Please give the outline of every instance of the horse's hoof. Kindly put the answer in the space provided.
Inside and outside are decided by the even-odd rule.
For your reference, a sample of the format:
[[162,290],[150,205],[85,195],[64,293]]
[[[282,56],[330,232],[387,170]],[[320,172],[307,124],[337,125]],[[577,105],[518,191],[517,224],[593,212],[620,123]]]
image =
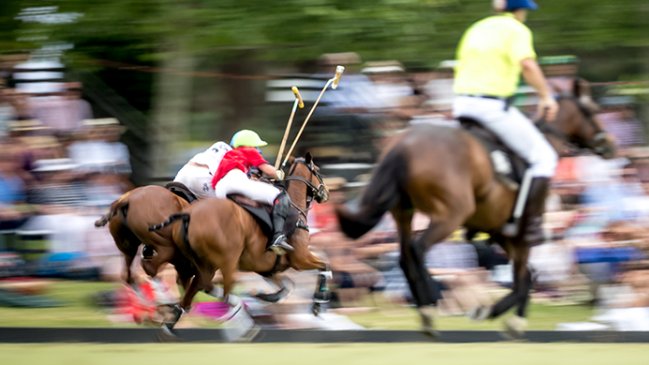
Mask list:
[[314,316],[318,317],[322,310],[321,303],[317,302],[314,302],[311,307],[311,311]]
[[440,337],[439,331],[438,331],[431,327],[422,327],[422,332],[428,336],[432,339],[435,340],[439,339],[439,335]]
[[253,326],[253,327],[249,329],[246,333],[239,338],[234,341],[235,342],[252,342],[260,332],[260,327],[256,325]]
[[161,328],[156,337],[159,342],[179,342],[180,338],[174,333],[173,329],[166,325],[162,325]]
[[487,319],[491,313],[491,307],[485,306],[479,306],[470,310],[467,314],[467,315],[471,320],[476,321],[482,321]]
[[262,301],[269,303],[277,303],[281,298],[281,296],[277,293],[258,293],[254,295],[254,297]]
[[424,333],[435,339],[439,338],[439,334],[437,330],[435,330],[434,323],[435,318],[437,314],[437,309],[433,306],[422,306],[417,309],[419,313],[421,321],[421,328]]
[[527,320],[525,318],[517,316],[513,316],[505,320],[505,325],[504,332],[505,336],[511,339],[520,339],[523,337],[528,326]]

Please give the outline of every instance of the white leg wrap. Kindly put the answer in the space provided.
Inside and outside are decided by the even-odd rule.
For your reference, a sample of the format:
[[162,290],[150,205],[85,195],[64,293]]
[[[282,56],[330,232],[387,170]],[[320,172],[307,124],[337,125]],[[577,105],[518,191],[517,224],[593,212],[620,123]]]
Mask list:
[[321,271],[317,274],[323,276],[327,279],[332,279],[333,277],[332,272],[329,270],[325,271]]
[[223,298],[223,294],[224,294],[223,288],[218,286],[214,286],[213,289],[206,293],[209,295],[219,299]]

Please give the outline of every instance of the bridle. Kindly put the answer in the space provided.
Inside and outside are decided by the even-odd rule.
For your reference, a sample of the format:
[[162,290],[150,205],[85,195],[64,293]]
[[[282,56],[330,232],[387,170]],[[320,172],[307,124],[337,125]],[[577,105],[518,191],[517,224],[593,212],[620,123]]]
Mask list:
[[[284,180],[286,183],[286,188],[288,191],[288,186],[291,181],[298,181],[304,183],[307,187],[306,209],[299,208],[295,203],[291,202],[291,204],[300,214],[304,220],[307,220],[307,214],[311,207],[312,203],[314,200],[318,203],[322,203],[328,200],[328,191],[322,177],[317,170],[316,166],[311,162],[307,163],[304,158],[296,158],[293,163],[286,178]],[[294,174],[298,164],[305,165],[311,174],[308,180],[300,176],[294,176]],[[298,222],[298,227],[308,231],[308,225],[304,222]],[[317,186],[312,183],[313,177],[315,176],[318,182]]]
[[608,144],[607,134],[595,120],[594,112],[584,105],[577,97],[570,95],[561,95],[557,97],[557,101],[564,100],[569,100],[575,103],[584,119],[592,128],[594,132],[591,138],[587,139],[568,136],[557,128],[554,124],[547,121],[544,116],[539,120],[535,121],[536,127],[542,132],[556,137],[563,142],[577,150],[585,148],[592,151],[596,154],[602,156],[606,154],[611,150]]

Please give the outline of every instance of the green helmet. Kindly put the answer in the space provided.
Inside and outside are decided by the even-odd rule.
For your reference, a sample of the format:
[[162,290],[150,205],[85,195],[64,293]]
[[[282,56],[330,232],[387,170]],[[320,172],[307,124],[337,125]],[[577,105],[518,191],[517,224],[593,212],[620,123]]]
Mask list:
[[230,143],[234,148],[242,146],[247,147],[262,147],[267,145],[267,142],[263,141],[255,131],[249,130],[244,129],[239,131],[234,134]]

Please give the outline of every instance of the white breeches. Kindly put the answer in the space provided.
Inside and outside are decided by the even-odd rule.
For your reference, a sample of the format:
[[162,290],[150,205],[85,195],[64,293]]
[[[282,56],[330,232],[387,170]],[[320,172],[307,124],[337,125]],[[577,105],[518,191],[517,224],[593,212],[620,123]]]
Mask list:
[[467,117],[477,120],[484,126],[500,137],[505,144],[522,157],[530,164],[529,172],[532,177],[553,177],[558,161],[558,155],[540,131],[535,127],[531,121],[516,108],[511,106],[505,111],[505,102],[501,100],[463,96],[459,96],[454,99],[453,110],[454,117]]
[[186,164],[177,174],[174,180],[183,184],[191,191],[200,198],[213,197],[214,195],[214,190],[211,186],[212,175],[209,172],[208,168],[187,164]]
[[250,180],[245,173],[238,169],[233,169],[224,176],[217,184],[215,188],[215,195],[219,198],[224,198],[229,194],[236,193],[241,194],[253,200],[273,205],[275,198],[279,195],[280,190],[272,185],[260,181]]

